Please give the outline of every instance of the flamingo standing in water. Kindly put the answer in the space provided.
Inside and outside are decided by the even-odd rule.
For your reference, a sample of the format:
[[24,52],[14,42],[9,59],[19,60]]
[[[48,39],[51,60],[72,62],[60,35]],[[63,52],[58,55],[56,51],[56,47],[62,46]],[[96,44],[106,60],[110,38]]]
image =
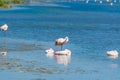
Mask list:
[[[0,30],[5,31],[7,31],[8,27],[8,26],[9,25],[5,24],[1,26],[0,29]],[[6,37],[6,33],[4,33],[4,37]]]
[[57,46],[61,46],[61,51],[62,49],[63,44],[68,43],[69,39],[70,38],[66,37],[64,38],[59,38],[55,40],[55,45]]
[[4,25],[0,27],[0,30],[5,31],[8,29],[8,25],[6,24],[4,24]]
[[[0,30],[5,31],[7,31],[8,27],[8,26],[9,25],[5,24],[1,26],[0,29]],[[3,55],[7,55],[7,52],[4,50],[4,51],[0,53]],[[4,46],[5,48],[6,41],[5,39],[4,42]],[[6,33],[4,33],[4,37],[6,37]]]

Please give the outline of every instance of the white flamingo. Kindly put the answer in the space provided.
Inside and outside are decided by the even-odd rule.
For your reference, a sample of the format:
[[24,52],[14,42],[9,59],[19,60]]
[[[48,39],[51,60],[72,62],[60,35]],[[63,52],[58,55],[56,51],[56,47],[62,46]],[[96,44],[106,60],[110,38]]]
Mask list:
[[54,53],[54,50],[52,48],[45,50],[46,55],[47,54],[51,54]]
[[4,25],[0,27],[1,30],[6,31],[8,29],[8,25],[6,24],[4,24]]
[[70,56],[71,55],[71,51],[67,49],[66,49],[62,51],[57,51],[56,50],[55,55],[69,55]]
[[52,58],[54,55],[54,51],[51,47],[50,49],[45,50],[46,56],[50,58]]
[[68,43],[69,39],[70,38],[66,37],[64,38],[60,38],[55,40],[55,45],[57,46],[61,46],[61,51],[62,49],[63,44]]
[[5,51],[0,53],[4,56],[8,55],[7,54],[7,52]]
[[110,50],[112,51],[107,51],[106,55],[107,53],[107,56],[111,56],[117,58],[119,53],[118,54],[117,50]]

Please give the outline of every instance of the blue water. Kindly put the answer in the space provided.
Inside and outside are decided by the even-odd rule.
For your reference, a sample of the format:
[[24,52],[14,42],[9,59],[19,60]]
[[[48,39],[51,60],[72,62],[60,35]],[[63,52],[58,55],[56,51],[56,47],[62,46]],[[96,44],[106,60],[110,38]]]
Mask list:
[[[106,51],[111,50],[116,50],[120,53],[120,13],[119,4],[114,4],[116,5],[111,6],[106,3],[102,4],[95,3],[91,3],[87,4],[83,2],[50,2],[43,5],[35,6],[28,5],[20,6],[15,6],[11,9],[0,10],[0,26],[7,22],[9,29],[5,32],[0,31],[0,52],[4,47],[9,55],[0,57],[0,75],[0,79],[5,80],[120,80],[120,75],[119,77],[120,70],[119,65],[120,67],[120,58],[114,59],[106,57]],[[64,58],[68,61],[65,63],[61,63],[55,59],[56,57],[49,58],[45,55],[44,51],[51,47],[58,51],[59,47],[54,46],[54,42],[56,38],[63,37],[67,36],[69,37],[69,42],[63,46],[64,50],[66,48],[71,50],[72,54],[69,58],[65,56],[58,56]],[[3,35],[6,34],[6,36]]]

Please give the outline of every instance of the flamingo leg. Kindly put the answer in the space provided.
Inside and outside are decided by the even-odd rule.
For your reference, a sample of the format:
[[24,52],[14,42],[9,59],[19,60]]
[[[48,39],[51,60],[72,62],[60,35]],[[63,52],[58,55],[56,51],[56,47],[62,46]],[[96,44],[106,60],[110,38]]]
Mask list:
[[6,32],[4,30],[4,52],[6,48]]
[[62,44],[61,46],[61,51],[62,49]]
[[62,52],[63,45],[61,45],[61,50]]

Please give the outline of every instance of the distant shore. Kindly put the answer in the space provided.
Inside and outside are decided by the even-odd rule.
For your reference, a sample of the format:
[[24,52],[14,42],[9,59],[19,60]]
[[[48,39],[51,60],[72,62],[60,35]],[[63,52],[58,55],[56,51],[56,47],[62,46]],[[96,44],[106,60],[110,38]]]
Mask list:
[[23,0],[0,0],[0,9],[7,8],[11,8],[13,4],[21,4],[25,1]]

